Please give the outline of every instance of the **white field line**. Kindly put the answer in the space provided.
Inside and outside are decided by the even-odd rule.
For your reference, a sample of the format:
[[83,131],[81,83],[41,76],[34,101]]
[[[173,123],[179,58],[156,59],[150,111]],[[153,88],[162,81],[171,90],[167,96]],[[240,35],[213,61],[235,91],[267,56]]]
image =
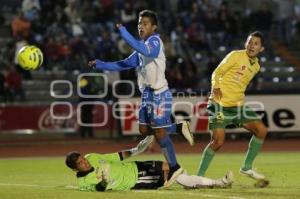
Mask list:
[[155,194],[169,195],[180,194],[188,195],[193,196],[212,198],[216,198],[229,199],[246,199],[242,197],[232,196],[225,196],[217,195],[202,193],[196,193],[185,191],[181,193],[176,192],[176,193],[168,191],[168,192],[161,190],[155,191],[139,190],[138,191],[134,191],[134,192],[141,193],[151,193],[155,192]]
[[0,186],[16,186],[31,187],[46,188],[56,188],[60,187],[70,189],[77,189],[77,186],[70,185],[62,186],[58,186],[44,185],[30,184],[26,184],[10,183],[0,183]]
[[29,187],[33,187],[48,188],[54,188],[54,186],[41,185],[31,184],[25,184],[11,183],[0,183],[0,186],[20,186]]

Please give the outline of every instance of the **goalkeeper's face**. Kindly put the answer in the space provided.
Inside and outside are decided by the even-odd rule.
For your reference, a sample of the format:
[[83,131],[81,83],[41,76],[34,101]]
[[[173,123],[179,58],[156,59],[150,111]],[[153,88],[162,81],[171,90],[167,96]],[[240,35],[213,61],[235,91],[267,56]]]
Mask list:
[[138,25],[138,29],[139,35],[141,39],[145,40],[155,32],[157,28],[157,25],[152,24],[151,19],[148,17],[139,17]]
[[255,58],[258,54],[264,50],[264,47],[262,46],[262,42],[260,38],[258,37],[253,36],[249,36],[246,41],[245,46],[247,54],[250,58]]
[[76,170],[80,172],[85,172],[90,170],[91,168],[91,166],[87,159],[82,156],[79,156],[76,162]]

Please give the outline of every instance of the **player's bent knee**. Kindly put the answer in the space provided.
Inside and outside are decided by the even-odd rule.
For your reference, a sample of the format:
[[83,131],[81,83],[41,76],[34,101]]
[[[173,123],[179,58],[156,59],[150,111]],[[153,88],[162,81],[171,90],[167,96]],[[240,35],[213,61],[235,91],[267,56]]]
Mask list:
[[210,147],[215,151],[219,150],[223,145],[224,144],[224,140],[222,139],[215,139],[217,140],[213,140],[211,143]]
[[267,128],[264,126],[263,126],[258,129],[258,133],[261,138],[265,138],[268,132]]

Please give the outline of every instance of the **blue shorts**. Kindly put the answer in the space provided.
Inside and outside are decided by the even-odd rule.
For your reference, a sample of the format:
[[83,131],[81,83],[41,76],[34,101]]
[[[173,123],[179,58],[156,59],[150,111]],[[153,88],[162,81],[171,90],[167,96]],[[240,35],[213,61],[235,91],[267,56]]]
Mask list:
[[166,90],[161,93],[157,94],[154,93],[153,89],[146,87],[142,94],[142,102],[140,106],[139,113],[139,124],[152,126],[150,127],[155,128],[161,128],[170,127],[172,124],[171,120],[172,108],[172,94],[169,89]]

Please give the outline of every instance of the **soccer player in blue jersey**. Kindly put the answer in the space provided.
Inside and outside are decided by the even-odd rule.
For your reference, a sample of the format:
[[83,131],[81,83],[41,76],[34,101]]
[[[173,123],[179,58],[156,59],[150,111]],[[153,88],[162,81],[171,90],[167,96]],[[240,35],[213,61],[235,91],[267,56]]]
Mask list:
[[[135,51],[126,59],[114,62],[105,62],[97,59],[89,62],[89,66],[99,70],[118,71],[135,68],[137,73],[139,88],[142,94],[142,101],[139,113],[139,130],[142,135],[154,134],[170,167],[170,171],[164,186],[166,187],[170,186],[183,171],[183,168],[177,162],[173,144],[167,132],[168,131],[174,132],[175,128],[171,121],[172,95],[168,87],[168,83],[165,77],[166,61],[164,50],[164,46],[159,34],[156,33],[158,25],[158,21],[156,13],[150,10],[144,10],[139,13],[138,30],[141,40],[136,39],[127,31],[125,27],[120,24],[116,24],[121,36]],[[168,128],[173,130],[167,130]]]

